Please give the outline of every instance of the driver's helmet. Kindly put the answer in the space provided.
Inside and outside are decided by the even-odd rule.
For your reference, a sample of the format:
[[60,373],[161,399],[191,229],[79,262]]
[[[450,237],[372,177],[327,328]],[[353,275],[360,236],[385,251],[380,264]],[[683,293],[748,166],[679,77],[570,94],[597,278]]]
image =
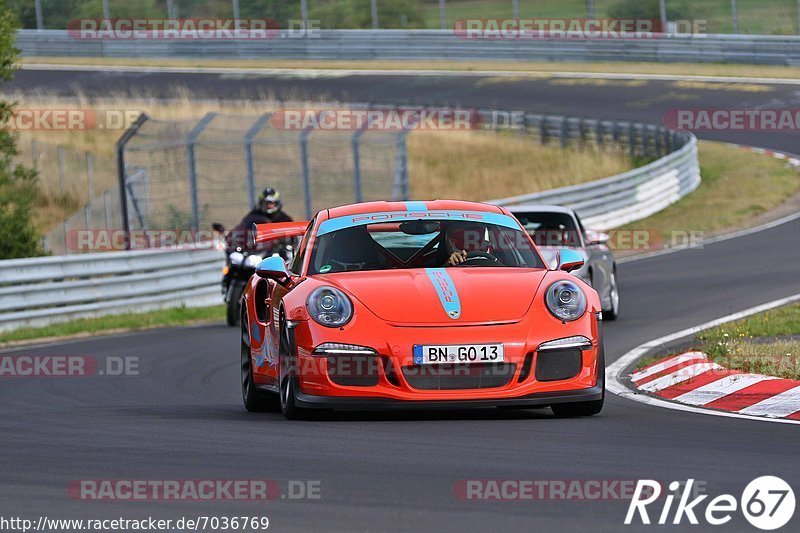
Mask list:
[[282,206],[281,196],[279,190],[269,187],[263,190],[259,197],[259,209],[271,215],[281,210]]
[[449,254],[464,250],[467,252],[480,252],[489,253],[491,250],[491,245],[487,238],[487,229],[484,225],[467,222],[454,222],[449,224],[446,230],[446,241]]

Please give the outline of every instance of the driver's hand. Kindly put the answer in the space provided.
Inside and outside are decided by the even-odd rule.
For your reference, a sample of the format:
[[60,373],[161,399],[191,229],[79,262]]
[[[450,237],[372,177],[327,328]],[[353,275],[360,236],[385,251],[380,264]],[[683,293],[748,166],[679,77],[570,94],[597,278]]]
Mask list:
[[456,266],[462,263],[466,260],[467,254],[467,250],[460,250],[462,251],[455,252],[449,257],[444,266]]

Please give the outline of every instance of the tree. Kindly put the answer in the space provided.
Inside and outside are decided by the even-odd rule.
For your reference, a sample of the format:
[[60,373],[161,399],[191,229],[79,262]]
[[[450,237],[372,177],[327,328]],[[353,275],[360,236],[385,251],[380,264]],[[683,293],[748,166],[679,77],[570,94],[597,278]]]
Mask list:
[[[0,259],[20,258],[41,255],[40,239],[33,218],[33,208],[38,192],[37,176],[34,170],[15,164],[15,159],[18,155],[17,136],[6,128],[1,128],[0,133],[0,236]],[[6,5],[4,0],[0,0],[0,80],[9,81],[17,67],[19,50],[14,47],[15,32],[17,25],[16,19]],[[13,115],[14,104],[0,100],[0,124],[6,124]]]

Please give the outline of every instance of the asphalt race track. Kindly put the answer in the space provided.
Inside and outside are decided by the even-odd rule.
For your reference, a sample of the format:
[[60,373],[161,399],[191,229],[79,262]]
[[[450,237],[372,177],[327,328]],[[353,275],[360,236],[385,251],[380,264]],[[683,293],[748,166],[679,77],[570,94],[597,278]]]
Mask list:
[[[690,414],[644,405],[609,395],[602,415],[590,419],[555,420],[549,410],[363,414],[346,414],[300,422],[286,422],[280,414],[247,414],[240,403],[237,331],[220,326],[163,330],[13,350],[13,354],[120,356],[139,356],[140,376],[110,377],[7,379],[0,386],[0,514],[50,518],[174,517],[198,515],[267,516],[276,531],[622,531],[627,501],[488,502],[459,500],[452,491],[457,481],[471,479],[610,480],[701,480],[712,497],[727,492],[737,497],[748,482],[762,475],[778,475],[797,487],[800,480],[796,426]],[[79,89],[90,96],[124,91],[168,97],[175,86],[186,86],[200,96],[238,98],[269,94],[390,102],[484,106],[658,122],[666,111],[677,108],[799,107],[800,87],[782,85],[728,86],[719,83],[688,87],[677,82],[601,82],[561,84],[548,79],[483,79],[479,77],[352,76],[308,79],[198,74],[138,74],[20,71],[12,87],[26,92],[39,89],[70,95]],[[623,315],[617,323],[606,323],[606,356],[609,363],[642,342],[800,291],[800,224],[798,220],[759,233],[619,265]],[[288,480],[319,480],[322,494],[319,500],[252,502],[92,502],[70,499],[65,488],[72,479],[277,479],[285,492]],[[707,137],[797,152],[796,134],[717,134]],[[748,530],[748,524],[739,513],[725,530]],[[784,530],[798,529],[796,517]]]

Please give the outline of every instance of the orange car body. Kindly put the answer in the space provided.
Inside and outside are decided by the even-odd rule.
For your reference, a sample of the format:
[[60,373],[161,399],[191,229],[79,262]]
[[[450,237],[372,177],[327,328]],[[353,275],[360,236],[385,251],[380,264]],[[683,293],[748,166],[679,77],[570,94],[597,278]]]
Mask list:
[[[476,217],[514,217],[502,207],[460,201],[372,202],[320,211],[312,222],[258,225],[255,239],[260,241],[289,236],[304,237],[290,276],[284,280],[253,275],[244,291],[242,304],[243,334],[247,338],[254,385],[263,392],[278,392],[281,380],[288,376],[295,382],[294,403],[303,408],[369,409],[446,406],[543,406],[561,402],[602,400],[604,392],[601,310],[598,295],[592,288],[567,272],[548,269],[544,260],[541,268],[402,268],[354,272],[310,273],[310,261],[321,227],[362,223],[366,217],[371,222],[393,222],[471,213]],[[480,345],[503,344],[503,363],[471,365],[418,365],[419,346]],[[335,287],[352,300],[352,318],[342,327],[326,327],[311,319],[306,303],[312,291],[323,286]],[[588,306],[581,317],[571,322],[559,319],[547,309],[544,292],[558,280],[569,280],[584,290]],[[589,343],[568,354],[574,362],[569,369],[559,368],[559,350],[539,351],[543,344],[570,338],[584,338]],[[327,342],[368,348],[372,353],[349,355],[315,355],[315,350]],[[457,301],[457,310],[446,304]],[[284,348],[281,335],[287,336]]]

